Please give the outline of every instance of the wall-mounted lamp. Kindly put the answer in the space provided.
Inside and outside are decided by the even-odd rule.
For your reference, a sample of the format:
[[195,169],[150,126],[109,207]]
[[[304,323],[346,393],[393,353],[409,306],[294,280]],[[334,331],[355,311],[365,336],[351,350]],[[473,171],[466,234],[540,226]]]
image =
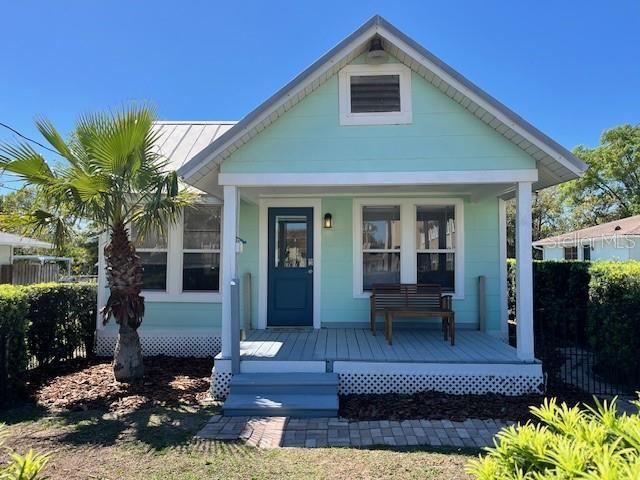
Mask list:
[[324,216],[324,224],[323,222],[324,228],[332,228],[332,216],[330,213],[326,213]]

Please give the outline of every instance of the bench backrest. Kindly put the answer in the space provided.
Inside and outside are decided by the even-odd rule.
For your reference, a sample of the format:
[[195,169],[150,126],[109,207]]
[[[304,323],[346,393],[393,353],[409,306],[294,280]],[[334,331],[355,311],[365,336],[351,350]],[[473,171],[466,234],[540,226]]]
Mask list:
[[372,302],[374,302],[376,309],[393,308],[412,308],[417,309],[422,308],[426,310],[433,309],[440,309],[442,306],[442,293],[440,285],[436,284],[374,284],[372,291]]

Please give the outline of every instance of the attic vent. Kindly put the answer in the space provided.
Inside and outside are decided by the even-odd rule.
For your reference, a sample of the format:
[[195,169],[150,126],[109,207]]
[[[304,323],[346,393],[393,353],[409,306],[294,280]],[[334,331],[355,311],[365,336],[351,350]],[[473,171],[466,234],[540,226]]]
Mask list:
[[614,229],[616,231],[622,230],[621,229],[621,228],[618,224]]
[[383,112],[401,112],[400,91],[400,75],[371,75],[357,76],[355,75],[350,77],[350,82],[351,113],[358,113]]

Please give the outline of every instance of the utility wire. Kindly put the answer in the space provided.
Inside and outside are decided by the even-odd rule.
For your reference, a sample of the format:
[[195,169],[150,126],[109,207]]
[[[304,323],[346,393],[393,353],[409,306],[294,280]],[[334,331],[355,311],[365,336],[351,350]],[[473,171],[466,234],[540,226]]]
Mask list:
[[40,147],[53,153],[62,156],[59,152],[48,147],[39,142],[24,135],[15,129],[8,125],[4,123],[0,122],[0,126],[1,126],[11,131],[15,134],[24,139],[39,146]]

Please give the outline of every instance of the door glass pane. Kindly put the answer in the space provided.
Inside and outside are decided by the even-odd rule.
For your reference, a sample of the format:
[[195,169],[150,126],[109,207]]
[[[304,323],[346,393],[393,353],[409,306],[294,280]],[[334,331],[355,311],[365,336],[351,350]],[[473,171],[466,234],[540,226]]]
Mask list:
[[374,284],[385,283],[400,283],[400,253],[363,253],[363,290],[371,290]]
[[275,266],[285,268],[307,268],[307,218],[304,216],[279,215],[275,217]]
[[451,253],[417,253],[417,281],[421,284],[436,284],[440,285],[443,291],[450,292],[454,292],[455,280],[455,254]]
[[400,249],[400,206],[386,206],[384,207],[363,207],[363,250],[380,249]]
[[434,249],[455,249],[455,229],[454,206],[419,206],[417,209],[417,222],[416,226],[417,238],[417,250]]

